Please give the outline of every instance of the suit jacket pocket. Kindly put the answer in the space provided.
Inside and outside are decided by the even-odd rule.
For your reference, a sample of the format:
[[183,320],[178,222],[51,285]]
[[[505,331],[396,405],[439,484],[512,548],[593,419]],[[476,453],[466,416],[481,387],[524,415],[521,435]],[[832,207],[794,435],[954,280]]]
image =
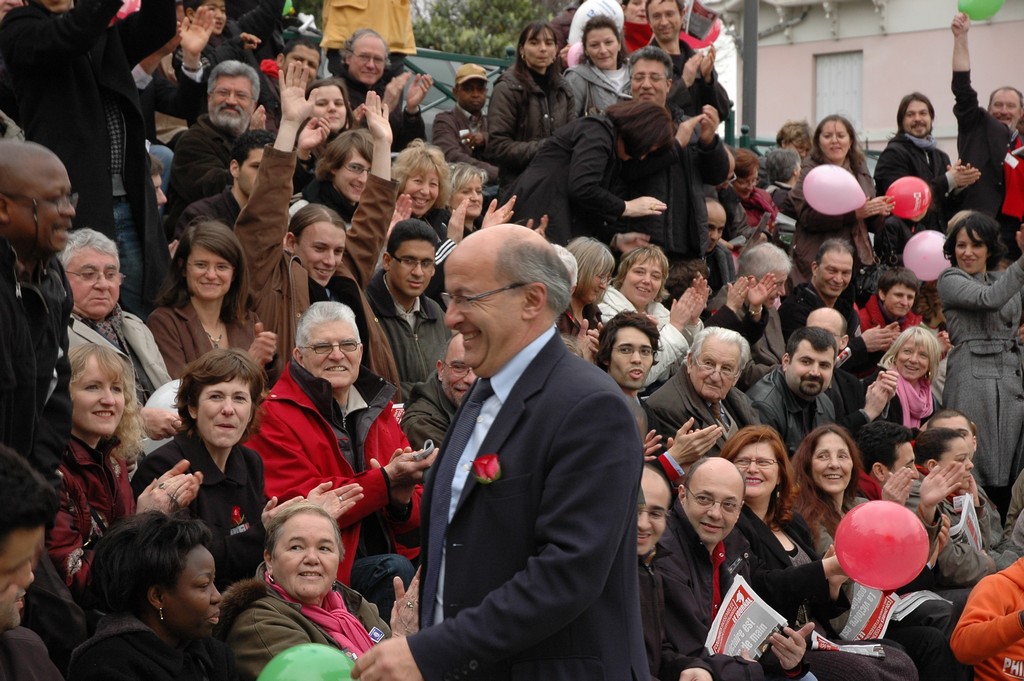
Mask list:
[[506,478],[502,478],[486,485],[477,485],[486,488],[477,492],[484,492],[487,498],[496,499],[504,499],[521,495],[528,491],[533,475],[533,473]]
[[1003,341],[979,341],[970,341],[967,346],[970,353],[971,372],[974,378],[983,379],[998,379],[1003,377],[1005,368],[1003,355],[1007,349],[1007,343]]

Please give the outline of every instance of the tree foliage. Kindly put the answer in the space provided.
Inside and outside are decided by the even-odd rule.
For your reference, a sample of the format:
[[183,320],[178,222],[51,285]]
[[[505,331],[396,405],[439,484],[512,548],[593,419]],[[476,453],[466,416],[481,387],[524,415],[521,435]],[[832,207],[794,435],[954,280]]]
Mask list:
[[527,23],[539,19],[551,19],[551,14],[533,0],[436,0],[429,10],[429,17],[416,19],[413,23],[417,46],[455,53],[500,58],[507,57],[506,48],[514,48],[520,31]]

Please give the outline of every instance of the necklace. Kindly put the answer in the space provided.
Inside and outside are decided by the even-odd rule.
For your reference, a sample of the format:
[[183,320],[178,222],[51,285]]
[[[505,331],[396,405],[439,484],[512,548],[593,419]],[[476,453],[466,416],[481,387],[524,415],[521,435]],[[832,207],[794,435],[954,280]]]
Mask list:
[[215,338],[204,328],[204,330],[214,349],[219,349],[219,344],[223,337],[223,332]]

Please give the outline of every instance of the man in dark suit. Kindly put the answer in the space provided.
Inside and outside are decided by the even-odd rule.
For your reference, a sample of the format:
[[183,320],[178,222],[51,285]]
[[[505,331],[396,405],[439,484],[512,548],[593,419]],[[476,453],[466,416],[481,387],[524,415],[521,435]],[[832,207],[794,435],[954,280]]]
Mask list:
[[383,642],[358,660],[352,677],[367,681],[457,678],[494,680],[520,678],[557,680],[649,678],[639,613],[635,516],[642,457],[641,436],[617,384],[599,369],[569,354],[554,329],[555,318],[569,305],[569,284],[564,266],[541,235],[521,227],[506,224],[467,236],[446,262],[447,324],[464,335],[465,361],[480,377],[460,406],[425,492],[422,525],[424,535],[419,634]]

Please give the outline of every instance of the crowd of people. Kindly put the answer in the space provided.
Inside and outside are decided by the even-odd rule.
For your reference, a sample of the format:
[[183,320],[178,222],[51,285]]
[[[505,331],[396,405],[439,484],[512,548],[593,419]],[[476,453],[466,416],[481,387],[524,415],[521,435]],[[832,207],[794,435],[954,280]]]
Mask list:
[[[454,73],[455,107],[426,126],[421,107],[433,79],[407,71],[403,58],[414,51],[411,25],[400,10],[325,5],[322,44],[303,37],[281,42],[281,0],[143,0],[135,13],[112,0],[0,1],[0,188],[0,495],[10,503],[0,522],[0,677],[22,679],[256,679],[275,655],[306,642],[337,648],[352,660],[356,679],[566,679],[905,681],[1021,678],[1024,662],[1024,208],[1021,91],[1001,86],[983,107],[971,83],[968,17],[952,18],[952,75],[960,159],[950,160],[931,135],[936,113],[928,95],[914,91],[898,102],[895,131],[871,175],[851,121],[839,114],[785,123],[767,156],[726,146],[716,131],[732,106],[716,75],[714,48],[694,49],[686,33],[684,0],[625,0],[621,16],[594,15],[581,26],[581,63],[568,67],[566,35],[572,11],[521,28],[512,65],[492,85],[486,68],[467,62]],[[872,657],[828,648],[818,638],[840,643],[861,592],[836,554],[843,517],[874,500],[905,505],[928,538],[927,563],[897,594],[926,594],[922,604],[890,622]],[[754,654],[733,655],[705,647],[712,624],[737,577],[788,621]],[[848,171],[866,194],[863,205],[843,215],[826,215],[803,192],[810,171],[826,164]],[[941,232],[950,266],[934,281],[922,281],[901,259],[907,240],[926,229]],[[897,217],[885,190],[908,175],[927,181],[935,198],[919,216]]]

